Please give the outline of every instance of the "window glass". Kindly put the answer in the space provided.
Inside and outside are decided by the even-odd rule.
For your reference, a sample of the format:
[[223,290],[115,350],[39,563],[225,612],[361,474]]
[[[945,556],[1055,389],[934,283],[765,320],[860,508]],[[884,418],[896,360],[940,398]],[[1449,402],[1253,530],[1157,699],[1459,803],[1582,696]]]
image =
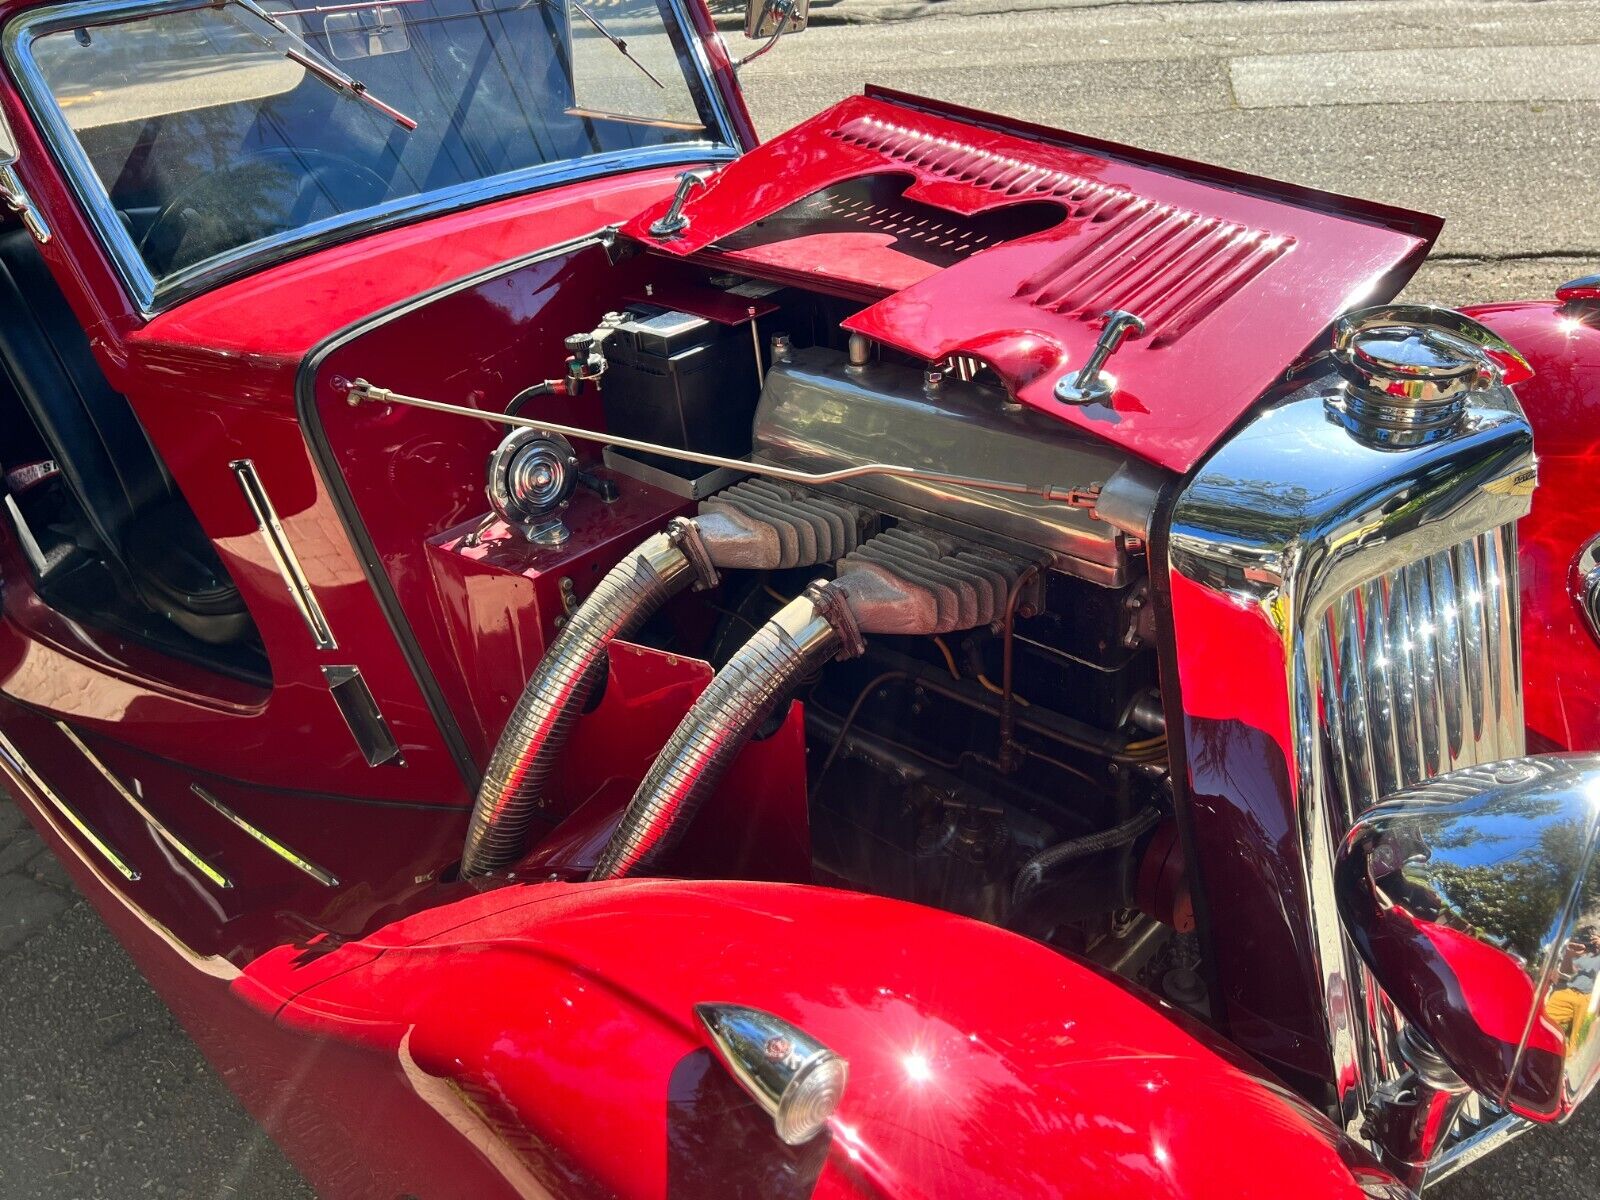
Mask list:
[[[237,1],[52,32],[34,39],[31,51],[42,77],[156,282],[255,242],[333,218],[546,164],[615,151],[709,139],[712,120],[680,29],[656,0],[391,0],[364,4],[272,5],[274,22]],[[345,84],[353,77],[381,104],[367,103]],[[383,111],[385,104],[416,123],[410,130]]]

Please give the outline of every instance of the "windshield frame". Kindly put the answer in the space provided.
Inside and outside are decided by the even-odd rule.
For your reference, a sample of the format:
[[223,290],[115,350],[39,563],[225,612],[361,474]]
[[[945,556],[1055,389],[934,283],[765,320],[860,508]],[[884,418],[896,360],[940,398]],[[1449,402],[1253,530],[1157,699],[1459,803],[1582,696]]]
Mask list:
[[218,6],[226,0],[75,0],[22,13],[4,26],[0,47],[29,113],[106,250],[121,283],[140,316],[147,319],[202,292],[276,264],[383,229],[525,193],[644,168],[728,161],[742,152],[734,122],[713,73],[701,35],[680,0],[661,0],[688,44],[692,80],[709,100],[710,138],[596,154],[540,164],[407,197],[317,221],[249,243],[158,279],[150,271],[33,57],[32,43],[42,36],[82,26],[134,20],[152,15]]

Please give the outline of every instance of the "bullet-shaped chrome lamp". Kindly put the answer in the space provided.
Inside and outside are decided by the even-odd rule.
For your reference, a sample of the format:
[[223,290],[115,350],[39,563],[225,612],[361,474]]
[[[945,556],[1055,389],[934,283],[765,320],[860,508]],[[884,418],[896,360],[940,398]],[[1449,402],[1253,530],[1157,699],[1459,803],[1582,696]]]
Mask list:
[[763,1010],[731,1004],[703,1003],[695,1006],[695,1013],[707,1031],[714,1049],[737,1081],[773,1119],[778,1136],[788,1145],[799,1145],[812,1139],[822,1130],[839,1106],[848,1075],[848,1062],[797,1027]]

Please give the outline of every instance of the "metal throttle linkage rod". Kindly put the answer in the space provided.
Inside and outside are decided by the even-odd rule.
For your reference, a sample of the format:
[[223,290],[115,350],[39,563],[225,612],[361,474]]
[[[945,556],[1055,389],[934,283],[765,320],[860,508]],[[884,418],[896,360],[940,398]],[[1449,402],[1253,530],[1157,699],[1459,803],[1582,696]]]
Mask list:
[[641,452],[660,455],[705,466],[723,468],[808,485],[836,484],[865,476],[889,476],[984,491],[1032,495],[1081,508],[1092,508],[1098,497],[1098,487],[1033,484],[973,477],[883,463],[866,463],[836,470],[815,473],[768,463],[708,454],[592,430],[406,395],[359,379],[349,383],[335,382],[353,408],[364,403],[395,404],[555,434]]

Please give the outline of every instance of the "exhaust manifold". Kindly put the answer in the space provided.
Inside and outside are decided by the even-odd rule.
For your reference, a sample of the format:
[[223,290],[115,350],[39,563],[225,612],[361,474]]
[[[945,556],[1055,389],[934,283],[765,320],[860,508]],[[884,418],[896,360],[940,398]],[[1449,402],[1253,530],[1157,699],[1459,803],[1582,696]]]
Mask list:
[[481,876],[515,863],[525,851],[526,834],[536,812],[548,806],[547,786],[577,719],[605,676],[607,647],[613,639],[630,637],[658,609],[687,586],[714,587],[720,569],[779,570],[830,563],[854,551],[868,528],[869,514],[863,507],[788,484],[750,478],[703,501],[694,519],[676,518],[664,533],[653,535],[617,564],[575,611],[527,683],[496,746],[474,804],[460,869],[464,877]]
[[884,533],[843,557],[835,580],[816,582],[753,635],[720,670],[674,732],[641,783],[591,875],[592,880],[613,879],[651,870],[676,844],[748,740],[805,677],[831,659],[856,657],[864,652],[863,634],[936,634],[996,623],[1003,618],[1013,594],[1036,564],[989,548],[902,526]]

